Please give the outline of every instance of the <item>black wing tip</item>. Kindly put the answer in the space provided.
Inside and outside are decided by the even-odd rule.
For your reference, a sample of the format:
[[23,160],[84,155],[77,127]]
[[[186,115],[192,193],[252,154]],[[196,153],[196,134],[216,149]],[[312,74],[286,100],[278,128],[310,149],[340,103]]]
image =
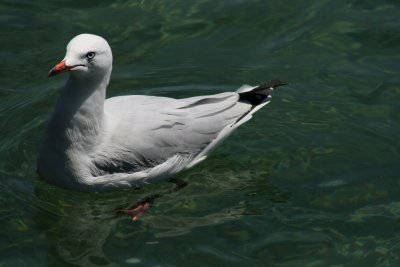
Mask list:
[[267,101],[271,98],[272,91],[276,88],[280,86],[287,85],[287,83],[285,83],[278,79],[274,79],[260,85],[252,90],[247,92],[239,93],[240,97],[240,100],[246,101],[250,103],[254,106],[258,105]]
[[280,86],[288,85],[288,83],[282,82],[282,81],[278,79],[274,79],[259,85],[258,87],[253,90],[255,91],[267,89],[271,89],[270,88],[274,89]]

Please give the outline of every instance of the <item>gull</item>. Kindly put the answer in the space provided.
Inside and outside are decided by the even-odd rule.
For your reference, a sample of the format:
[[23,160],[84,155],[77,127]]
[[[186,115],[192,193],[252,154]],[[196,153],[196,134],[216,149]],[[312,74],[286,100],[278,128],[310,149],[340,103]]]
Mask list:
[[205,160],[212,150],[241,125],[249,120],[255,112],[269,103],[273,89],[284,84],[279,79],[257,86],[242,85],[236,92],[229,92],[178,99],[163,97],[139,95],[118,96],[106,99],[106,88],[109,83],[112,70],[112,51],[106,40],[99,36],[91,34],[80,34],[72,39],[67,46],[65,58],[49,71],[49,77],[68,71],[69,77],[61,93],[47,127],[38,156],[37,166],[38,174],[50,183],[66,188],[82,191],[102,191],[116,189],[135,188],[164,179],[169,179],[179,172],[186,170]]

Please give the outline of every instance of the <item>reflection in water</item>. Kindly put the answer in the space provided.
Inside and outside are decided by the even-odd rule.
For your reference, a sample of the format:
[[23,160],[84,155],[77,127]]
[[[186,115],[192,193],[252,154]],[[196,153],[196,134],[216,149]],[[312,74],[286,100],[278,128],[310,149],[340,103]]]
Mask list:
[[[42,230],[46,233],[46,239],[48,243],[53,244],[47,257],[49,266],[58,258],[63,262],[85,266],[116,266],[107,259],[103,249],[104,244],[111,231],[115,226],[117,221],[112,215],[113,205],[118,204],[107,196],[71,192],[49,186],[36,188],[35,194],[40,202],[47,204],[48,209],[41,209],[36,216],[40,226],[43,226],[43,218],[53,217],[53,220],[48,222],[47,228]],[[121,201],[121,198],[116,199]]]

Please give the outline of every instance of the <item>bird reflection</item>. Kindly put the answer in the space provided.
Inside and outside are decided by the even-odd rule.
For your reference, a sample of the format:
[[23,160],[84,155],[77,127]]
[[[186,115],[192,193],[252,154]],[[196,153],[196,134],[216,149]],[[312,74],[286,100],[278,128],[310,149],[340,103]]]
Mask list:
[[[162,187],[166,184],[159,186],[157,190],[130,190],[117,192],[99,193],[84,193],[71,191],[62,189],[42,183],[35,188],[35,193],[39,201],[40,208],[35,220],[37,224],[45,234],[45,238],[48,244],[51,244],[47,258],[49,266],[53,266],[55,262],[66,262],[70,264],[84,266],[116,266],[105,253],[104,248],[107,239],[116,227],[121,218],[112,212],[123,203],[126,207],[131,203],[137,201],[142,201],[150,196],[154,197],[152,201],[162,196],[167,192],[174,192],[178,189],[166,190]],[[141,230],[141,224],[137,224],[131,228],[132,232]],[[156,191],[157,193],[149,194],[149,191]]]

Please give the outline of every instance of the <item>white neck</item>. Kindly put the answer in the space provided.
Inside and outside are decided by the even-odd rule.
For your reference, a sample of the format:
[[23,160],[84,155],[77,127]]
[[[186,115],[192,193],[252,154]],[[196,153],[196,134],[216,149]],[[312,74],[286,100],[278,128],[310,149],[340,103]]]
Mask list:
[[66,84],[56,105],[55,110],[48,126],[46,139],[54,139],[52,140],[46,140],[53,144],[60,144],[59,150],[63,151],[71,149],[86,153],[90,153],[95,145],[101,141],[98,137],[104,126],[104,104],[106,92],[106,88],[108,84],[111,72],[111,68],[105,75],[80,79],[80,77],[75,77],[71,75]]

